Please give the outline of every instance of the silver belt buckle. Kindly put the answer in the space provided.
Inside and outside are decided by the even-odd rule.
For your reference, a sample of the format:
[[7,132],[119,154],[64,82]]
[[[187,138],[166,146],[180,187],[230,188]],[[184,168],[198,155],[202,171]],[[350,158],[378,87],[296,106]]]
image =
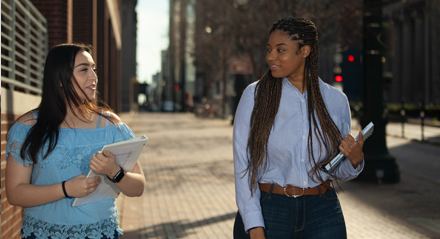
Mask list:
[[305,189],[303,188],[302,187],[303,191],[301,195],[291,195],[287,194],[286,190],[287,188],[287,186],[284,187],[284,192],[287,197],[294,197],[295,198],[300,197],[304,195]]

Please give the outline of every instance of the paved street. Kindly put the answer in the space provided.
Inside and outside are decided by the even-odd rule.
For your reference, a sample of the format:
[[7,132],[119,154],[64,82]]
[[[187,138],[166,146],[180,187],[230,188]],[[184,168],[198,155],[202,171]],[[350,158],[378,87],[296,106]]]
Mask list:
[[[166,238],[232,238],[232,229],[236,211],[233,170],[232,141],[232,127],[229,120],[197,118],[192,114],[140,113],[135,115],[122,114],[120,118],[131,127],[137,136],[146,134],[150,139],[141,157],[142,166],[146,176],[147,186],[143,196],[138,198],[119,197],[117,202],[120,213],[120,222],[124,232],[123,239]],[[421,143],[397,137],[401,135],[397,132],[394,136],[386,137],[390,153],[395,157],[401,171],[401,182],[396,184],[379,184],[363,183],[354,181],[340,183],[344,191],[339,193],[347,226],[348,238],[352,239],[361,238],[440,238],[440,165],[440,146],[436,144]],[[430,137],[439,138],[440,132]]]

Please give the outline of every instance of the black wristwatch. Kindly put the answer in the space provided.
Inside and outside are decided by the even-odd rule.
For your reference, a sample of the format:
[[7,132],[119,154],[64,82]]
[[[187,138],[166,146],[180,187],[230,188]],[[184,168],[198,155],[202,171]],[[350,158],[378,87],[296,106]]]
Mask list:
[[124,170],[120,165],[119,168],[120,166],[120,171],[119,171],[115,174],[113,178],[108,177],[108,174],[107,177],[111,182],[116,183],[120,182],[120,180],[124,177],[125,173],[124,175]]

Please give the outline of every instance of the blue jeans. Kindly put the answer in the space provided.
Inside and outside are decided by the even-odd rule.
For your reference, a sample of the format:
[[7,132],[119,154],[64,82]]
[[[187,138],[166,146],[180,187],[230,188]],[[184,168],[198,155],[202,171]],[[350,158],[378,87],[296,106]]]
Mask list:
[[[265,227],[265,233],[266,239],[299,239],[303,238],[312,239],[340,239],[347,238],[344,218],[338,198],[334,190],[327,190],[323,195],[309,195],[296,198],[290,197],[283,195],[261,192],[260,200]],[[249,234],[245,232],[243,222],[240,213],[237,213],[234,225],[234,239],[250,239]]]
[[[36,236],[32,233],[31,235],[25,238],[24,237],[21,239],[36,239]],[[121,238],[120,237],[119,234],[115,229],[114,237],[112,238],[117,239]],[[102,235],[101,239],[108,239],[110,238],[104,235]],[[84,238],[87,239],[91,239],[88,237]],[[47,238],[50,239],[51,239],[51,237]]]

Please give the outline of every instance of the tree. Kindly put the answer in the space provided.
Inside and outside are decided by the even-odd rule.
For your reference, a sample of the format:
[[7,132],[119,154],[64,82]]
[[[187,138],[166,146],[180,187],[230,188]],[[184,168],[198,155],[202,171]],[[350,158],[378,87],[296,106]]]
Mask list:
[[196,46],[195,55],[197,71],[204,75],[205,94],[209,97],[209,89],[213,79],[220,79],[223,83],[223,97],[225,102],[229,59],[233,57],[250,57],[254,73],[256,79],[262,76],[266,70],[265,52],[270,29],[273,23],[280,18],[291,16],[303,17],[314,22],[318,29],[320,48],[334,52],[353,44],[361,45],[362,29],[361,25],[362,2],[358,0],[353,1],[347,0],[328,0],[324,1],[312,0],[294,0],[290,1],[278,0],[198,0],[196,4]]

